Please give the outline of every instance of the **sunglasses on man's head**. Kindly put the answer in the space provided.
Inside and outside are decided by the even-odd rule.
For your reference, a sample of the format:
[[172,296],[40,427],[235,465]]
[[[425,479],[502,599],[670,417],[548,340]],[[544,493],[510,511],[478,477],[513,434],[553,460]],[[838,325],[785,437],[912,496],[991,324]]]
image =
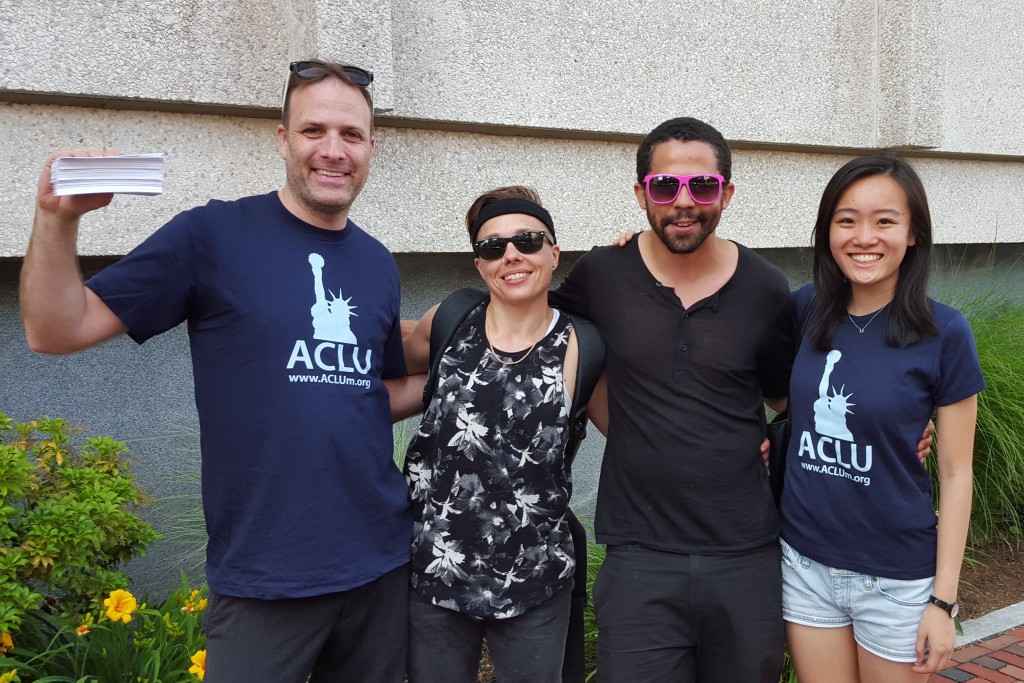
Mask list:
[[353,65],[331,64],[317,60],[292,61],[289,65],[289,74],[285,81],[281,97],[281,109],[284,110],[290,91],[294,88],[296,81],[316,81],[340,70],[356,86],[362,89],[367,93],[368,101],[372,101],[372,91],[370,90],[373,80],[372,72]]
[[721,196],[725,181],[724,177],[718,174],[679,175],[662,173],[654,173],[646,175],[643,182],[647,196],[654,204],[671,204],[676,200],[684,185],[692,201],[697,204],[712,204],[718,201]]
[[[309,80],[322,78],[331,72],[331,68],[324,62],[317,60],[305,60],[290,63],[289,70],[297,78],[301,80]],[[357,66],[338,64],[334,68],[339,68],[349,77],[353,84],[362,87],[368,87],[373,81],[373,73]]]
[[488,261],[503,258],[509,243],[513,244],[518,252],[522,254],[533,254],[539,252],[543,247],[545,240],[551,241],[546,231],[533,231],[516,234],[510,237],[492,237],[474,242],[472,246],[477,257]]

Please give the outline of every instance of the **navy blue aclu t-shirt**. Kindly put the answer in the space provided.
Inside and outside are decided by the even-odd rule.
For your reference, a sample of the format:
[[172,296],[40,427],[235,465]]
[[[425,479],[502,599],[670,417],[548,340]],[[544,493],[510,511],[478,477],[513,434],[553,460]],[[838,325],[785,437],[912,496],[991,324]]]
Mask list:
[[[787,458],[783,504],[783,538],[802,554],[828,566],[891,579],[923,579],[935,574],[937,532],[930,477],[916,456],[916,445],[936,407],[953,404],[980,392],[985,387],[971,330],[961,313],[938,302],[929,301],[939,334],[902,349],[887,345],[888,307],[872,319],[868,316],[853,319],[866,331],[860,333],[849,320],[838,326],[828,353],[818,352],[804,336],[794,365],[790,385],[791,438]],[[797,313],[806,318],[812,308],[813,286],[809,284],[795,293]]]
[[404,481],[394,464],[388,398],[382,379],[405,375],[399,324],[400,289],[396,264],[387,249],[350,221],[343,231],[321,230],[294,217],[272,193],[228,202],[217,201],[179,214],[123,259],[100,272],[86,283],[125,324],[132,338],[140,343],[187,320],[201,433],[203,502],[209,536],[206,576],[212,589],[220,594],[267,599],[311,596],[350,589],[371,581],[408,561],[412,525]]

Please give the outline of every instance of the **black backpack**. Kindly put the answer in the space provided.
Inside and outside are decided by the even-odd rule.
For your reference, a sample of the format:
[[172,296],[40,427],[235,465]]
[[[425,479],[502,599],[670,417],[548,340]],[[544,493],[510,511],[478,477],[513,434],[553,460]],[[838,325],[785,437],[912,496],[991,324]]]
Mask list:
[[[578,347],[578,361],[570,419],[570,431],[565,456],[568,463],[572,462],[580,444],[586,434],[587,414],[587,404],[603,369],[605,354],[605,345],[593,323],[583,318],[569,315],[575,331]],[[431,326],[428,376],[424,391],[423,404],[426,409],[436,389],[441,358],[445,350],[451,345],[454,334],[468,314],[490,296],[485,292],[470,288],[464,288],[456,291],[447,297],[436,310]]]

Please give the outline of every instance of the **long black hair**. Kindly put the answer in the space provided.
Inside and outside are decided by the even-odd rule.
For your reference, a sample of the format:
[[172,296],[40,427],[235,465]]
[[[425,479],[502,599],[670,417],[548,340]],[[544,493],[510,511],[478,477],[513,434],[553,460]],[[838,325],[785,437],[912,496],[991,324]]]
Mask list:
[[852,294],[851,286],[833,257],[830,246],[830,233],[833,216],[840,199],[850,186],[861,179],[879,175],[888,175],[898,183],[905,193],[910,213],[910,229],[915,245],[908,247],[900,266],[894,298],[890,304],[887,343],[892,346],[901,347],[913,344],[925,337],[938,334],[927,298],[928,273],[932,233],[931,217],[923,184],[911,165],[900,158],[884,156],[866,156],[851,160],[836,172],[824,190],[820,203],[813,236],[815,300],[809,322],[809,339],[818,351],[828,351],[831,347],[832,337],[838,325],[847,320],[848,308]]

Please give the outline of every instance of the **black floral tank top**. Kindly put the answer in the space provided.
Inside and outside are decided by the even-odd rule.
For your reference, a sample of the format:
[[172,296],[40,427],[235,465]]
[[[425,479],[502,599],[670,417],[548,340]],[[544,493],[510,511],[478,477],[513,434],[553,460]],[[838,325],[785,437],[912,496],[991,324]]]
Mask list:
[[529,352],[509,355],[489,348],[484,333],[486,301],[468,315],[441,358],[436,390],[409,447],[405,467],[415,520],[411,566],[412,588],[431,603],[478,619],[501,619],[517,616],[548,599],[571,582],[574,569],[573,547],[567,519],[571,487],[571,464],[564,459],[569,432],[569,403],[563,383],[563,365],[571,328],[569,317],[561,314],[551,330]]

